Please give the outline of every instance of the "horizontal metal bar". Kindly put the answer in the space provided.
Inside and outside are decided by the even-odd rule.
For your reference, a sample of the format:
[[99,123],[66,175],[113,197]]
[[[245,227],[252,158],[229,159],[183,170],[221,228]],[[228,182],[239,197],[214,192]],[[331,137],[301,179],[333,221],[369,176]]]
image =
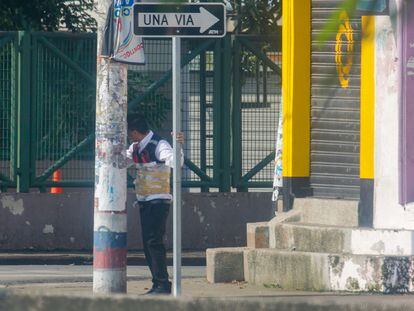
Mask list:
[[31,32],[30,34],[36,37],[40,37],[59,38],[65,37],[70,38],[86,38],[84,39],[92,38],[92,39],[97,37],[96,33],[84,33],[64,32],[48,32],[34,31],[36,32]]
[[[86,187],[94,187],[94,180],[67,180],[65,181],[61,181],[57,182],[51,181],[47,181],[40,183],[35,183],[31,186],[36,187],[71,187],[75,188]],[[182,181],[182,187],[191,188],[209,187],[211,188],[219,186],[213,182],[197,181]],[[133,187],[133,185],[128,185],[129,189]],[[0,180],[0,185],[4,183]],[[12,185],[5,183],[9,187]]]
[[203,180],[201,181],[213,182],[213,179],[210,177],[204,172],[196,165],[190,160],[187,158],[185,158],[184,163],[185,165],[199,177]]
[[187,188],[199,188],[204,187],[213,188],[217,188],[219,185],[216,183],[212,182],[194,181],[182,181],[182,187]]
[[88,136],[88,137],[81,141],[78,145],[73,148],[53,164],[53,165],[43,172],[43,174],[36,178],[34,182],[36,184],[41,184],[47,180],[56,170],[60,168],[64,165],[80,150],[86,146],[94,140],[94,133],[93,133]]
[[[128,105],[128,109],[132,109],[137,105],[146,99],[146,97],[153,93],[156,90],[166,83],[172,76],[172,69],[170,69],[158,80],[148,87],[146,91],[138,97],[130,102]],[[207,49],[208,47],[214,43],[214,40],[208,40],[202,44],[189,54],[185,55],[182,60],[182,68],[189,64],[193,59],[203,51]]]
[[87,72],[76,63],[73,61],[55,46],[42,36],[41,36],[37,39],[48,48],[70,67],[77,72],[83,76],[87,81],[93,85],[97,84],[96,83],[96,77],[92,75]]
[[239,38],[243,45],[248,48],[251,52],[255,54],[255,56],[259,57],[262,61],[274,71],[281,76],[282,72],[281,68],[268,58],[267,55],[260,50],[256,47],[249,41],[244,38]]
[[241,178],[241,182],[244,183],[248,182],[248,181],[258,173],[266,166],[272,161],[275,159],[275,151],[273,151],[255,166],[247,173]]
[[94,180],[67,180],[63,181],[46,181],[41,183],[37,182],[32,185],[34,187],[72,187],[76,188],[81,187],[93,187],[94,185]]

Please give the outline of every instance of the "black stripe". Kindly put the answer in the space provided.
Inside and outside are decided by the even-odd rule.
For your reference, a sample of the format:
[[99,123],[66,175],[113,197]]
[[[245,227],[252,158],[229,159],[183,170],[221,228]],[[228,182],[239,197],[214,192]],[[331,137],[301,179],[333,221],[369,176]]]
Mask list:
[[358,222],[360,227],[366,227],[373,228],[373,210],[374,188],[374,179],[360,179],[360,198],[358,208]]

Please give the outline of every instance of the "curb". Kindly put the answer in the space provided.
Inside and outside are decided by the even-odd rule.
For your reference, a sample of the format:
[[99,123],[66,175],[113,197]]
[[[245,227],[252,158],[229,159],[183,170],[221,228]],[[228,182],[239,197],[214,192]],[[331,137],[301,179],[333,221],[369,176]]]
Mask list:
[[[35,252],[25,253],[0,253],[0,265],[93,265],[93,255],[89,252],[74,253],[60,252],[44,252],[40,253]],[[182,257],[182,266],[206,266],[206,261],[205,252],[183,252]],[[142,266],[147,264],[143,252],[130,252],[127,256],[127,264],[131,266]],[[173,262],[172,253],[167,253],[167,264],[171,266]]]

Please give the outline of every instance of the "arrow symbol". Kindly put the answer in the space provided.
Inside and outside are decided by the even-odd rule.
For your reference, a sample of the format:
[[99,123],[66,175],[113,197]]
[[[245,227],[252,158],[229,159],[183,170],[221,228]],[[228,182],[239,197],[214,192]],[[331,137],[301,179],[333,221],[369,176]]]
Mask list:
[[217,23],[219,19],[204,8],[200,7],[199,13],[170,13],[148,12],[138,12],[138,27],[141,28],[151,27],[149,28],[160,27],[164,28],[169,27],[192,28],[200,28],[200,33],[203,33]]

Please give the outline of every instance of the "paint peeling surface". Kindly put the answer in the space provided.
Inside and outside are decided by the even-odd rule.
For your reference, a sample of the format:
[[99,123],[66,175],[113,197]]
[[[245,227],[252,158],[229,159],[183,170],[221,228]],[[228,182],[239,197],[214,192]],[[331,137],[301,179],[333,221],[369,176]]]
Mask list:
[[128,162],[126,155],[127,124],[126,120],[127,110],[127,96],[126,92],[127,78],[127,67],[123,64],[114,63],[102,58],[98,62],[97,96],[96,115],[96,139],[95,146],[96,150],[95,167],[95,207],[102,211],[124,211],[126,200],[126,180],[127,172],[126,170]]
[[414,231],[383,230],[353,230],[351,234],[351,254],[364,254],[387,255],[414,255]]
[[5,195],[0,198],[2,207],[9,210],[11,214],[16,215],[22,215],[24,211],[23,200],[21,199],[16,199],[12,196]]
[[97,174],[99,177],[99,183],[97,183],[95,191],[95,198],[96,196],[99,200],[98,210],[102,211],[124,211],[126,207],[126,170],[122,169],[113,169],[111,165],[104,164],[97,168]]
[[100,230],[94,232],[94,269],[105,269],[122,268],[126,266],[127,240],[127,236],[126,232],[112,232],[104,228],[100,228]]
[[[399,155],[400,143],[400,112],[398,106],[400,102],[400,96],[399,87],[401,74],[399,66],[401,62],[398,43],[400,34],[396,30],[389,16],[381,16],[375,18],[375,26],[376,32],[375,37],[376,69],[376,76],[375,95],[376,99],[375,108],[375,167],[374,212],[374,228],[393,229],[403,229],[414,230],[414,210],[406,209],[399,202],[399,167],[400,159]],[[397,13],[391,12],[395,17],[400,18],[401,14]]]
[[100,217],[99,222],[95,222],[94,225],[94,231],[98,231],[105,227],[107,230],[115,232],[122,232],[126,230],[127,226],[127,217],[125,217],[125,214],[119,214],[105,213],[100,215]]
[[414,257],[410,256],[403,257],[401,256],[388,256],[382,257],[368,256],[329,256],[329,273],[332,290],[345,291],[362,291],[392,293],[405,293],[414,291],[414,271],[413,267],[414,261]]
[[52,234],[54,233],[54,229],[53,225],[49,224],[48,224],[46,225],[45,225],[42,231],[45,234]]
[[[114,4],[113,0],[97,1],[98,42],[97,73],[96,118],[95,143],[95,183],[94,206],[94,260],[93,289],[95,293],[126,292],[126,213],[127,173],[126,145],[127,137],[127,65],[110,61],[100,55],[104,35],[106,15],[110,6]],[[117,231],[113,231],[112,222],[117,224]],[[121,212],[121,216],[117,216],[115,212]],[[120,221],[119,217],[124,217],[125,221]]]

